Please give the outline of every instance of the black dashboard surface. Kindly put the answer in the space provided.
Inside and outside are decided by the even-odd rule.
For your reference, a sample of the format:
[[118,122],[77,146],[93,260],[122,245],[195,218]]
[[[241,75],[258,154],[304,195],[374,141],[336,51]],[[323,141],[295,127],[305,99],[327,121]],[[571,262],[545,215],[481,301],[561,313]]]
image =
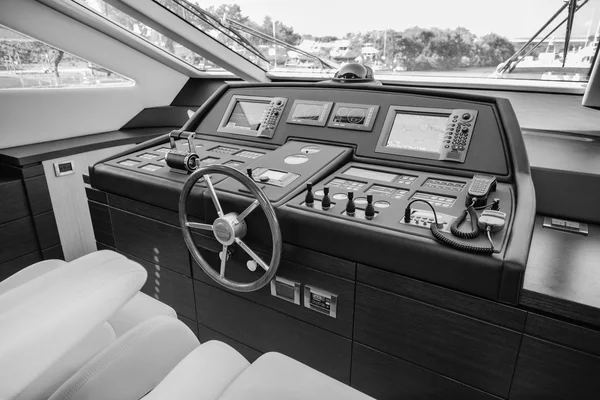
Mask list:
[[[312,84],[241,84],[222,86],[174,136],[194,131],[202,165],[235,161],[233,167],[245,171],[251,168],[254,179],[274,205],[285,242],[494,300],[517,304],[522,286],[535,214],[535,196],[520,128],[508,101],[491,97],[413,89],[400,89],[361,85]],[[470,146],[463,163],[377,152],[376,148],[388,112],[392,107],[430,109],[463,109],[476,111]],[[428,218],[416,219],[409,224],[401,222],[408,202],[416,198],[425,198],[438,213],[446,215],[448,224],[465,209],[467,189],[475,172],[497,176],[498,186],[489,198],[500,198],[501,210],[507,214],[507,226],[494,237],[496,252],[492,255],[471,254],[440,244],[430,235]],[[92,184],[96,188],[177,211],[177,200],[185,174],[175,172],[159,160],[160,149],[168,146],[168,137],[140,144],[132,150],[96,164],[90,172]],[[327,121],[303,125],[291,122],[290,113],[296,100],[331,103],[333,109],[340,104],[373,106],[377,109],[367,130],[331,126],[332,116]],[[231,102],[233,96],[283,99],[274,118],[267,118],[270,133],[262,137],[244,132],[236,135],[236,129],[218,130],[227,120],[226,110],[241,110]],[[230,179],[217,180],[215,186],[227,205],[237,210],[251,202],[250,194]],[[327,211],[304,205],[306,182],[312,182],[317,202],[323,199],[319,193],[326,184],[331,190],[334,206]],[[366,220],[364,203],[356,205],[356,216],[345,215],[345,194],[352,191],[360,202],[368,195],[372,195],[377,208],[375,218]],[[190,212],[210,223],[216,214],[200,184],[192,193],[199,205]],[[254,235],[249,231],[249,240],[268,247],[269,243],[261,243],[261,221],[256,218]],[[249,159],[240,156],[249,152],[261,153],[260,157]],[[412,209],[424,212],[428,209],[416,202]],[[488,241],[483,235],[472,242],[482,245]],[[264,113],[270,113],[268,106],[261,106]],[[131,158],[135,163],[122,163]],[[311,146],[319,151],[307,151]]]

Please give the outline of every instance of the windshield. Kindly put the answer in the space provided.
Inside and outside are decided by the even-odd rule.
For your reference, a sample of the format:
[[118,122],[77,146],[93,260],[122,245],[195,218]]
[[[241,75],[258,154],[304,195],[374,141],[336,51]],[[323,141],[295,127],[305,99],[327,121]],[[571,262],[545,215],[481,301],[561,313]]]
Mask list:
[[[324,2],[320,0],[303,0],[293,5],[288,1],[239,0],[225,4],[221,1],[154,0],[173,10],[187,3],[207,12],[229,29],[245,39],[245,43],[199,23],[197,13],[177,13],[200,29],[213,32],[212,36],[238,52],[249,55],[262,67],[272,72],[285,72],[294,75],[332,75],[337,68],[349,62],[357,62],[372,67],[377,78],[412,77],[448,77],[586,82],[597,50],[600,32],[600,0],[505,0],[496,2],[476,0],[431,0],[409,1],[373,0],[366,2]],[[261,56],[255,56],[254,51],[260,52]]]

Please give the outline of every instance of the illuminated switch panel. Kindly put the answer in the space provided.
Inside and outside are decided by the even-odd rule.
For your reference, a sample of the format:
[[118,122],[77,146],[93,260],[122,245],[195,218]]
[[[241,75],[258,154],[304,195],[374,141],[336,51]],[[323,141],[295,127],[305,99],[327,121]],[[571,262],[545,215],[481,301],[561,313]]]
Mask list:
[[152,153],[144,153],[138,156],[139,158],[148,159],[153,159],[157,157],[157,155]]
[[362,188],[365,184],[364,182],[360,182],[356,181],[340,179],[341,178],[336,178],[331,181],[330,181],[328,185],[332,187],[335,187],[349,191],[357,191]]
[[210,150],[210,151],[223,154],[232,154],[240,149],[236,148],[222,146],[219,146],[217,147]]
[[131,159],[128,159],[118,162],[119,165],[128,166],[134,166],[140,163],[140,161]]
[[418,177],[414,176],[406,175],[402,175],[397,179],[396,183],[409,185],[413,183],[416,179]]
[[162,166],[160,165],[151,164],[147,164],[147,165],[140,167],[140,169],[153,172],[158,170],[162,168]]
[[162,152],[160,153],[165,153],[169,151],[170,149],[170,147],[160,147],[156,149],[153,151]]
[[411,199],[411,201],[417,199],[425,200],[434,206],[448,208],[453,206],[455,202],[456,198],[442,196],[435,194],[428,193],[422,192],[416,192]]
[[256,152],[244,150],[240,152],[235,154],[235,155],[240,157],[252,159],[256,159],[265,154],[263,153]]
[[450,191],[461,192],[464,187],[466,183],[434,179],[428,178],[422,186],[437,189],[441,189]]

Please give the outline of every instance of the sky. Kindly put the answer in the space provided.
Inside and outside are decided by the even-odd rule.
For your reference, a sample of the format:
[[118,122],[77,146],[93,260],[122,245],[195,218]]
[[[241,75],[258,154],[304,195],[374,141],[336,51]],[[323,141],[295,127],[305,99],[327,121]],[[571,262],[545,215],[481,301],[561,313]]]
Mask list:
[[[539,27],[554,14],[563,3],[564,0],[374,0],[328,0],[195,0],[203,9],[213,5],[238,3],[243,13],[260,24],[266,15],[293,27],[297,33],[319,36],[329,35],[342,37],[349,32],[361,32],[387,29],[402,30],[412,26],[447,28],[465,27],[479,36],[492,32],[511,38],[529,36],[536,32]],[[595,33],[600,17],[600,0],[591,0],[577,13],[573,35],[586,35],[591,22],[591,36]],[[564,29],[559,29],[560,36],[564,36]]]

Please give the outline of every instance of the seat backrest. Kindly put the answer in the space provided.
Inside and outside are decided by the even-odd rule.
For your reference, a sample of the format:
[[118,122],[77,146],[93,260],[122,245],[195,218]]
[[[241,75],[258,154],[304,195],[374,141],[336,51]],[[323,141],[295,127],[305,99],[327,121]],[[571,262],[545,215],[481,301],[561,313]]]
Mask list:
[[14,398],[47,369],[51,366],[120,308],[138,292],[147,278],[147,273],[143,267],[119,254],[111,251],[101,251],[86,255],[61,267],[45,273],[0,295],[0,379],[0,398],[7,399]]

